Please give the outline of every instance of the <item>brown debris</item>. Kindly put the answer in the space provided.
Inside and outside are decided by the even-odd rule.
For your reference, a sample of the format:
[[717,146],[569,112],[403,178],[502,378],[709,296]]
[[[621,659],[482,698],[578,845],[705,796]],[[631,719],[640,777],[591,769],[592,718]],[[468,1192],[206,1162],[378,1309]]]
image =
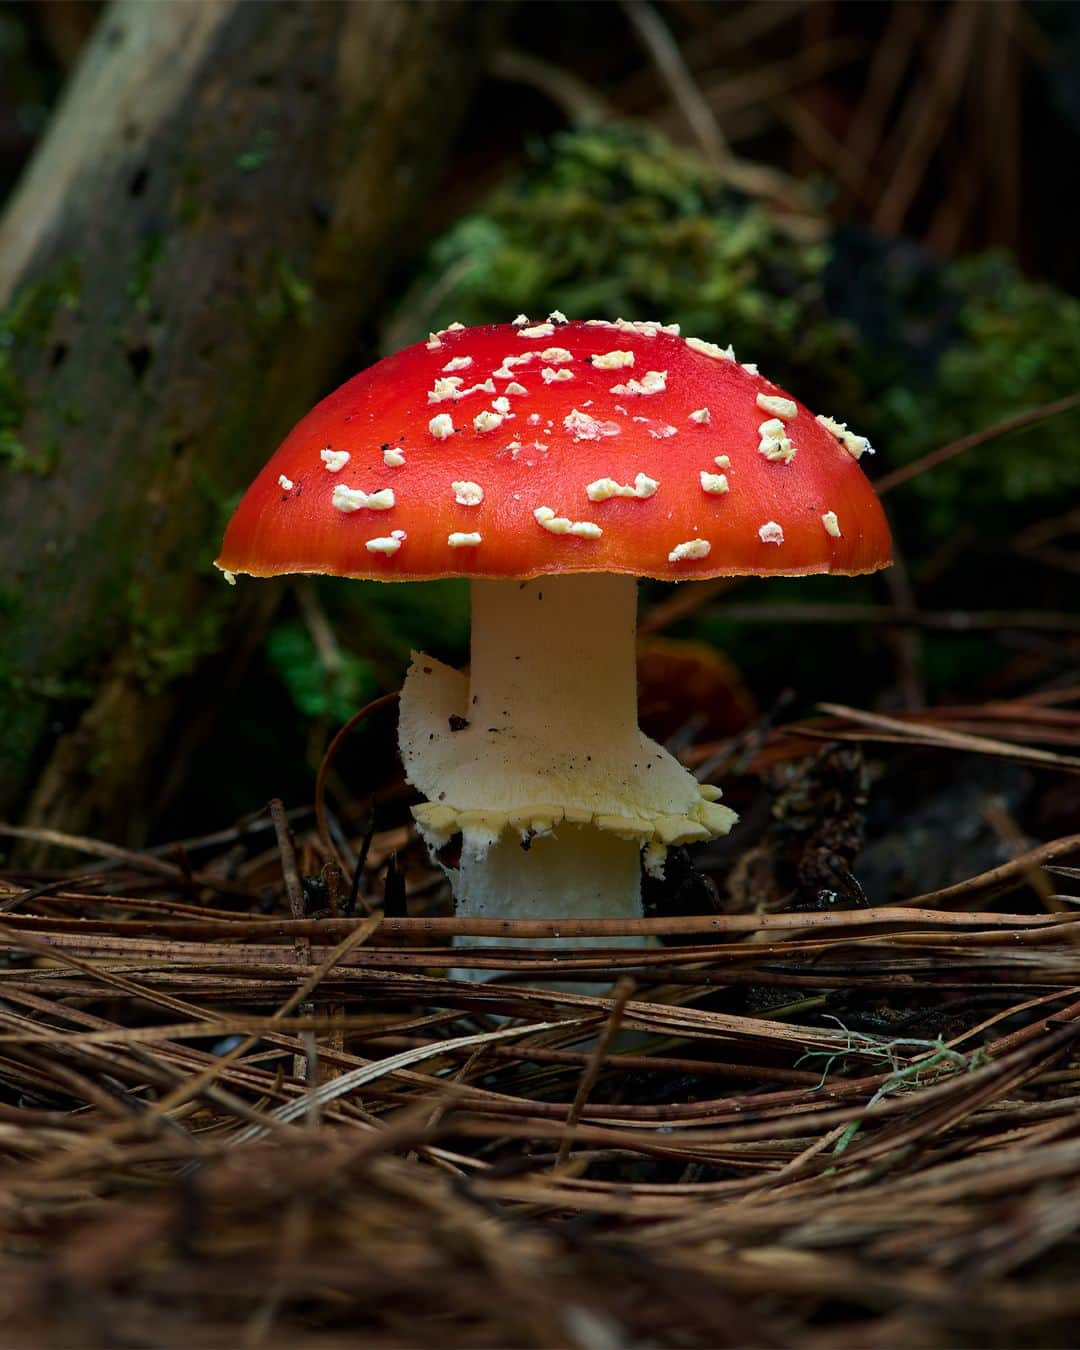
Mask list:
[[[0,1325],[5,1343],[305,1346],[756,1346],[1069,1344],[1080,1312],[1073,1270],[1080,1230],[1080,1006],[1075,914],[1028,912],[971,913],[907,907],[762,911],[761,897],[737,913],[640,921],[682,941],[642,951],[604,947],[605,923],[560,924],[593,935],[596,946],[569,954],[511,947],[448,950],[451,932],[483,925],[424,915],[404,847],[410,917],[343,917],[347,883],[312,830],[292,830],[275,802],[278,851],[260,854],[252,827],[219,837],[212,857],[198,840],[183,841],[187,868],[82,843],[107,858],[103,873],[2,880],[0,1032]],[[866,777],[858,747],[834,744],[789,771],[770,827],[771,863],[794,899],[849,877],[861,837]],[[399,827],[374,837],[365,856],[373,878],[406,843]],[[466,965],[516,971],[517,985],[456,983],[446,971]],[[1031,866],[1021,857],[968,896],[1022,886]],[[309,865],[333,901],[318,919],[305,909]],[[595,985],[597,969],[621,976],[611,998],[572,992],[575,979]],[[216,883],[220,858],[244,841],[227,894]],[[1059,840],[1053,858],[1080,851],[1076,840]],[[545,925],[500,925],[507,938]]]

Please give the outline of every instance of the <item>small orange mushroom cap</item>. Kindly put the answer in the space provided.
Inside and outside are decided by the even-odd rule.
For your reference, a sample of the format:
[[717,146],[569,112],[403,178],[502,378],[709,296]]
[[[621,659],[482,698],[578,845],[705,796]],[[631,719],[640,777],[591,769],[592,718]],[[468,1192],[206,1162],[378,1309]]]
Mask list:
[[830,419],[818,417],[784,391],[713,344],[680,337],[676,326],[620,321],[565,322],[449,328],[376,364],[341,386],[298,423],[247,491],[229,524],[217,566],[231,574],[317,573],[382,580],[416,580],[450,576],[522,579],[555,572],[617,572],[673,580],[733,575],[862,574],[891,563],[890,536],[882,508],[857,460],[869,444]]

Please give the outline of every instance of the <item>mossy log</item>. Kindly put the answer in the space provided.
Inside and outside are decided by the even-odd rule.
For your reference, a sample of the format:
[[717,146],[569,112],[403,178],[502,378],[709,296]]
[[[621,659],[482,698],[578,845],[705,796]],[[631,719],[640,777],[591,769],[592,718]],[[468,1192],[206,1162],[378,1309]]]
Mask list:
[[228,507],[290,423],[348,370],[360,327],[369,318],[433,185],[506,6],[463,0],[369,3],[204,1],[196,5],[121,0],[105,11],[44,141],[0,223],[0,817],[132,836],[162,796],[162,748],[192,674],[257,626],[274,596],[273,586],[228,588],[209,566]]

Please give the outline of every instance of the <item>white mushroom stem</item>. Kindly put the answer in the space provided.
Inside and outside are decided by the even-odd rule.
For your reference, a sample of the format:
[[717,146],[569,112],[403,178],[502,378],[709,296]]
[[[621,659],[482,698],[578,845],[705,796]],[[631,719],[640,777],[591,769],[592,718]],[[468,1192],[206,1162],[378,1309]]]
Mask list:
[[512,727],[514,735],[572,755],[578,764],[590,762],[590,756],[608,760],[617,747],[638,750],[635,640],[636,630],[636,579],[630,576],[601,573],[543,577],[528,582],[475,580],[472,584],[472,629],[468,718],[478,726]]
[[[472,634],[468,718],[477,728],[500,727],[522,749],[543,747],[550,786],[540,800],[561,802],[561,783],[629,755],[640,760],[641,742],[637,724],[636,657],[636,579],[612,574],[575,574],[528,581],[475,581],[472,586]],[[462,917],[635,919],[641,917],[640,843],[603,832],[590,824],[563,822],[550,834],[532,838],[526,851],[517,835],[504,835],[488,849],[464,848],[456,886],[457,914]],[[617,945],[641,945],[628,937]]]
[[[633,577],[607,574],[571,574],[525,581],[476,581],[473,585],[472,666],[466,675],[416,653],[401,693],[398,739],[408,779],[428,800],[413,809],[419,828],[435,854],[460,834],[460,864],[447,867],[461,917],[637,919],[641,915],[640,852],[653,873],[661,874],[667,846],[726,833],[735,815],[716,802],[718,790],[702,786],[666,751],[637,727],[635,650],[636,586]],[[641,945],[637,938],[623,938],[622,945]]]
[[[585,918],[632,919],[641,918],[640,849],[636,842],[619,838],[591,826],[562,826],[557,834],[534,839],[526,852],[518,838],[504,835],[482,854],[463,853],[455,891],[457,917],[566,920]],[[499,936],[458,938],[455,945],[558,948],[601,946],[641,947],[645,939],[632,936],[565,939],[508,939]],[[464,978],[487,979],[491,971],[461,969],[455,973]]]

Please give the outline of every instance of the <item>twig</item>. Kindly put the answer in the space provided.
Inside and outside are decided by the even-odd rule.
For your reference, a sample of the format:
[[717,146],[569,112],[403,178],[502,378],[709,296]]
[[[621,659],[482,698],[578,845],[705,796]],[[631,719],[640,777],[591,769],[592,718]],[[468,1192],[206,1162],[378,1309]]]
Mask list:
[[627,978],[618,980],[612,995],[611,1010],[591,1052],[587,1063],[581,1075],[574,1099],[566,1116],[566,1132],[559,1148],[555,1166],[557,1170],[565,1164],[573,1144],[573,1133],[601,1071],[605,1058],[620,1025],[626,1005],[635,991],[634,980]]
[[[426,1045],[418,1049],[403,1052],[374,1064],[351,1071],[318,1086],[303,1099],[275,1109],[273,1113],[275,1120],[283,1123],[297,1119],[309,1109],[309,1097],[324,1105],[402,1068],[406,1068],[442,1053],[446,1049],[457,1050],[482,1046],[486,1044],[558,1027],[559,1023],[532,1023]],[[263,1126],[250,1126],[233,1137],[234,1146],[248,1142],[267,1133]]]
[[926,6],[899,3],[892,6],[888,24],[877,45],[865,81],[865,92],[851,119],[847,147],[852,156],[862,166],[862,178],[851,193],[852,201],[867,201],[876,193],[879,168],[877,153],[888,113],[892,106],[915,45],[927,18]]
[[89,837],[69,834],[52,829],[28,826],[20,826],[0,822],[0,835],[54,845],[58,847],[102,857],[114,862],[127,864],[141,871],[164,877],[182,884],[188,883],[214,890],[221,894],[239,897],[250,902],[253,898],[250,891],[201,872],[187,877],[183,869],[150,854],[128,849]]
[[326,798],[327,777],[339,750],[349,736],[361,722],[390,706],[396,706],[399,696],[397,691],[375,698],[352,716],[338,731],[331,740],[323,756],[316,777],[314,806],[319,833],[328,852],[337,857],[344,872],[351,870],[346,861],[341,858],[340,851],[335,845],[327,819]]
[[504,47],[495,52],[489,72],[496,78],[510,83],[523,84],[538,90],[561,110],[571,124],[583,125],[608,121],[617,115],[617,110],[591,86],[570,70],[516,47]]
[[965,903],[977,898],[983,902],[1013,889],[1036,868],[1080,852],[1080,834],[1074,834],[1036,847],[997,867],[953,885],[906,900],[895,902],[899,906],[910,905],[927,908]]
[[817,706],[825,713],[890,733],[905,739],[912,739],[915,735],[957,749],[1015,759],[1080,772],[1080,758],[1064,755],[1030,746],[1017,747],[992,738],[972,735],[926,724],[915,726],[910,722],[837,704],[822,703]]
[[269,804],[280,853],[283,877],[289,902],[290,911],[294,919],[302,919],[305,915],[305,908],[302,883],[299,874],[295,841],[290,830],[282,801],[275,797]]
[[1080,391],[1027,411],[1013,415],[937,449],[875,480],[875,489],[882,495],[961,454],[1013,432],[1068,411],[1080,405]]
[[[136,856],[161,858],[171,854],[178,846],[189,854],[195,851],[240,841],[273,828],[273,823],[264,807],[241,819],[239,823],[226,829],[146,847]],[[311,812],[312,807],[305,805],[288,810],[286,814],[291,826]],[[107,859],[86,869],[90,872],[109,871],[120,865],[121,859]]]
[[[887,631],[887,640],[893,649],[898,687],[904,708],[921,709],[926,705],[925,686],[921,665],[922,641],[916,630],[917,624],[898,624]],[[894,543],[893,565],[879,575],[896,611],[909,617],[917,614],[917,602],[905,560],[899,546]]]
[[658,633],[689,617],[711,601],[730,592],[745,582],[745,578],[719,577],[697,583],[693,586],[679,588],[651,607],[642,617],[639,627],[639,633],[644,636]]
[[[1045,927],[1061,921],[1048,915],[938,914],[904,900],[902,909],[882,908],[802,912],[687,915],[642,919],[505,919],[450,917],[394,918],[373,915],[361,921],[322,919],[287,920],[268,918],[251,920],[242,925],[236,921],[100,920],[8,915],[0,931],[17,946],[22,934],[36,934],[66,951],[82,945],[110,956],[125,948],[140,959],[155,951],[164,960],[187,957],[241,965],[243,956],[274,952],[277,960],[286,953],[273,942],[290,943],[299,938],[345,943],[349,951],[359,932],[365,938],[377,930],[381,939],[399,939],[415,949],[418,963],[431,965],[431,946],[459,936],[504,938],[509,942],[529,938],[647,936],[750,933],[767,930],[819,929],[826,932],[904,923],[951,927]],[[655,953],[612,950],[611,959],[623,958],[628,962],[648,962]],[[1043,846],[1064,857],[1072,840],[1080,841],[1080,834]],[[483,957],[487,948],[461,949],[462,963]],[[519,952],[522,969],[539,958]],[[677,950],[659,954],[675,960]],[[380,949],[380,959],[393,953]],[[752,952],[738,948],[747,959]],[[567,954],[560,963],[576,959]]]
[[[365,941],[378,929],[381,919],[376,915],[360,923],[327,957],[311,975],[279,1007],[272,1016],[272,1020],[279,1020],[306,1001],[330,971],[355,947]],[[246,1038],[199,1074],[183,1083],[174,1091],[150,1108],[155,1114],[164,1115],[200,1092],[231,1064],[237,1061],[258,1043],[259,1036],[254,1035]]]
[[862,178],[862,166],[842,142],[837,140],[827,126],[809,109],[794,96],[785,95],[775,99],[773,105],[781,121],[787,124],[796,139],[817,163],[821,165],[850,190],[858,188]]
[[[293,920],[302,920],[306,915],[303,887],[299,871],[296,845],[286,818],[283,802],[276,797],[270,801],[270,811],[276,834],[287,896]],[[293,1069],[295,1077],[310,1084],[316,1083],[318,1078],[316,1042],[312,1033],[304,1033],[305,1054],[294,1056]],[[309,965],[311,960],[310,942],[304,936],[294,939],[294,954],[298,964]],[[299,1008],[304,1015],[314,1015],[314,1004],[302,1003]],[[317,1108],[313,1104],[309,1124],[317,1124]]]
[[932,49],[938,58],[930,73],[929,88],[914,88],[908,96],[912,115],[908,125],[903,120],[887,151],[895,152],[895,164],[872,217],[874,227],[884,233],[895,233],[900,230],[943,130],[960,95],[966,74],[966,65],[980,7],[955,0],[945,20],[943,35],[935,31]]
[[[999,797],[991,800],[985,808],[984,815],[1013,858],[1023,857],[1028,853],[1027,840]],[[1068,912],[1068,907],[1055,894],[1056,888],[1044,869],[1035,862],[1027,867],[1025,876],[1047,910],[1058,913]]]
[[860,37],[836,36],[795,51],[791,55],[736,74],[727,74],[703,86],[711,104],[729,116],[735,111],[762,105],[790,94],[799,85],[818,80],[837,69],[858,62],[865,54],[866,44]]
[[1050,632],[1080,632],[1080,616],[1066,612],[1026,610],[974,611],[913,611],[903,607],[870,604],[785,602],[754,605],[726,604],[715,612],[727,619],[738,622],[783,624],[806,623],[879,624],[902,628],[917,627],[965,633],[983,630],[1032,629]]
[[722,169],[730,161],[730,152],[711,107],[698,86],[669,30],[648,0],[621,0],[622,7],[664,81],[673,99],[680,109],[704,156],[715,168]]

